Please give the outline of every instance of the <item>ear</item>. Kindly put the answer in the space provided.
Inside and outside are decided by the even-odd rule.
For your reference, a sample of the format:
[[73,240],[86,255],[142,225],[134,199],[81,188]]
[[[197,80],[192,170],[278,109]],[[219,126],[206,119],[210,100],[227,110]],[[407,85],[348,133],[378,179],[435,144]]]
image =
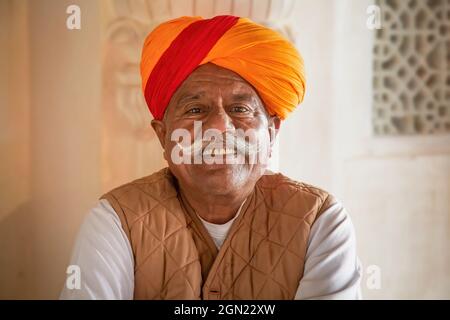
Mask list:
[[163,121],[159,120],[153,120],[152,119],[151,124],[158,138],[163,149],[165,149],[165,144],[166,132],[166,125]]
[[269,120],[269,129],[270,143],[270,147],[272,148],[275,142],[275,140],[278,134],[281,124],[281,119],[277,116],[271,116]]

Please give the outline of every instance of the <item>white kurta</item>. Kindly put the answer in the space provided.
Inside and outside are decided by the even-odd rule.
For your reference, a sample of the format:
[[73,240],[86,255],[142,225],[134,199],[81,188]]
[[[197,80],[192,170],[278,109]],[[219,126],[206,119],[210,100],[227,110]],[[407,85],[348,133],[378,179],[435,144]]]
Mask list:
[[[93,208],[85,219],[77,237],[70,264],[79,266],[81,271],[81,289],[68,289],[65,285],[61,293],[60,299],[133,299],[134,283],[134,262],[132,250],[128,239],[122,228],[119,218],[107,200],[100,200],[97,206]],[[360,283],[362,275],[361,266],[356,254],[356,243],[354,229],[350,218],[342,204],[338,201],[318,218],[312,226],[309,238],[304,269],[304,274],[299,284],[295,299],[361,299]],[[233,219],[222,225],[212,224],[200,218],[219,249],[222,244],[231,226],[238,213]]]

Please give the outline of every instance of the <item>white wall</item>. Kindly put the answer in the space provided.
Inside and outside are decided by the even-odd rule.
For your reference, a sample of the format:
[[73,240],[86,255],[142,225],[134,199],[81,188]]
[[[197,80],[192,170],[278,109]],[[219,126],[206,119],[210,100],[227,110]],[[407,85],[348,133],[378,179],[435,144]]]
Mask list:
[[101,43],[99,19],[100,13],[98,2],[86,0],[76,2],[82,9],[82,21],[81,30],[67,30],[66,25],[66,9],[73,1],[39,0],[41,1],[29,1],[30,18],[31,86],[32,133],[32,193],[33,197],[32,204],[36,217],[36,260],[34,268],[38,297],[56,297],[62,287],[72,242],[82,218],[95,201],[94,195],[100,193],[99,172],[100,157],[101,81]]
[[450,260],[450,136],[374,137],[371,132],[371,56],[373,33],[364,26],[368,15],[364,12],[371,1],[341,1],[336,13],[338,27],[335,40],[336,48],[334,76],[336,103],[334,107],[333,156],[333,171],[336,175],[336,190],[343,199],[354,220],[359,242],[359,252],[365,266],[375,264],[381,268],[382,286],[380,290],[370,290],[364,285],[364,293],[367,298],[450,298],[450,278],[448,274]]
[[0,90],[7,95],[0,100],[2,121],[1,133],[2,163],[0,167],[1,186],[0,235],[0,298],[57,298],[63,284],[67,264],[75,235],[85,214],[100,194],[100,173],[101,67],[100,14],[98,2],[87,0],[76,1],[83,9],[82,31],[69,31],[66,27],[66,8],[73,1],[55,1],[51,0],[29,1],[0,1],[1,50],[2,70],[0,77]]
[[333,180],[331,161],[331,153],[332,105],[334,103],[332,75],[334,47],[333,39],[335,18],[334,13],[334,6],[331,1],[321,0],[317,1],[298,1],[292,18],[296,32],[296,45],[304,59],[306,74],[306,92],[304,102],[282,123],[279,138],[280,147],[279,158],[279,170],[290,177],[317,185],[329,190],[332,186]]
[[284,123],[280,137],[280,170],[295,178],[320,186],[334,193],[344,204],[350,213],[356,229],[359,255],[366,269],[370,265],[378,265],[381,271],[381,290],[371,290],[365,285],[366,275],[363,284],[364,298],[450,298],[450,279],[448,275],[450,257],[450,136],[373,137],[371,127],[372,75],[372,52],[374,32],[366,27],[368,0],[342,0],[334,2],[323,0],[319,1],[299,1],[297,10],[298,36],[297,44],[305,59],[307,74],[307,94],[304,104]]

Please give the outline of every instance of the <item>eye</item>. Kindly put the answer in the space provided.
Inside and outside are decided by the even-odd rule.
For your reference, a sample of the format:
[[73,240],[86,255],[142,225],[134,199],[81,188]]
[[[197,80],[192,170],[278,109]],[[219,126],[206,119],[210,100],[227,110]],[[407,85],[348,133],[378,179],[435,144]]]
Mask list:
[[239,105],[237,105],[230,108],[231,113],[232,112],[239,113],[244,113],[249,112],[249,108],[245,106]]
[[202,112],[202,109],[199,107],[194,106],[194,107],[187,108],[189,109],[186,112],[186,114],[197,114]]

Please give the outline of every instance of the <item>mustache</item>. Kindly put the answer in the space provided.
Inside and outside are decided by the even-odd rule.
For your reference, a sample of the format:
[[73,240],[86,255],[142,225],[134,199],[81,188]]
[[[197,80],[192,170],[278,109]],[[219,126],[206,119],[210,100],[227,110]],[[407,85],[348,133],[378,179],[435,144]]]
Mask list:
[[214,156],[233,155],[253,155],[259,152],[261,148],[261,142],[260,144],[256,138],[254,142],[248,141],[243,136],[226,133],[219,136],[213,136],[213,141],[206,139],[198,139],[187,145],[183,145],[177,142],[177,144],[184,154],[193,156],[198,155]]

